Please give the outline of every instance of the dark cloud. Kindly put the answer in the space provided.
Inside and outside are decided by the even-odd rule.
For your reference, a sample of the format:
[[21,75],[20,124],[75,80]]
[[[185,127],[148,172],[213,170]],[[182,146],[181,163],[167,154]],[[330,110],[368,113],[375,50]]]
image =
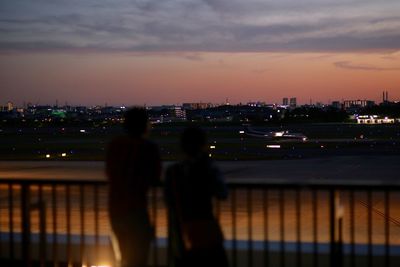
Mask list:
[[63,1],[37,0],[2,0],[0,7],[0,50],[5,51],[66,50],[64,51],[94,50],[104,52],[175,52],[179,51],[194,52],[212,51],[217,52],[235,52],[278,51],[286,52],[319,51],[327,51],[396,50],[400,49],[400,2],[393,0],[378,3],[370,0],[329,0],[325,1],[313,0],[298,1],[294,0],[251,0],[245,1],[229,0],[139,0],[135,1],[125,0],[105,0],[100,2],[93,0],[80,1],[76,0]]
[[399,71],[400,69],[400,67],[396,68],[397,67],[381,67],[369,65],[357,64],[353,64],[352,62],[348,61],[341,61],[333,63],[335,64],[333,65],[338,68],[353,70],[372,71]]

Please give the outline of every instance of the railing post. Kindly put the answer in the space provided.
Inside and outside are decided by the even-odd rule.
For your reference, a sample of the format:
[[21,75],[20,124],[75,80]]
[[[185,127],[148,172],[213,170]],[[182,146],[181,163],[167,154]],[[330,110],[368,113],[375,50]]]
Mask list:
[[22,184],[21,189],[21,208],[22,230],[22,242],[21,246],[22,252],[22,257],[24,265],[28,267],[31,266],[30,243],[30,202],[30,198],[29,185],[25,184]]
[[342,249],[342,225],[343,209],[340,203],[340,199],[339,192],[333,189],[329,191],[330,205],[330,267],[339,267],[343,266],[343,262],[342,258],[343,254]]
[[47,258],[46,260],[47,254],[47,242],[46,238],[47,234],[46,227],[46,204],[43,200],[39,202],[39,208],[40,228],[40,266],[44,267],[46,264]]
[[11,183],[9,184],[8,185],[8,202],[9,214],[8,212],[9,220],[9,239],[9,256],[11,261],[14,261],[15,259],[14,244],[14,200],[13,187]]

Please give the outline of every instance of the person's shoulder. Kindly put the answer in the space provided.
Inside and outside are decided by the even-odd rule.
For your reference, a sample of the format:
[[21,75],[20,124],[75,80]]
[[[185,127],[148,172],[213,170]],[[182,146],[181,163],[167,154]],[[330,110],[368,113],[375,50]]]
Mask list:
[[124,146],[132,142],[131,138],[128,137],[130,136],[122,135],[114,138],[110,141],[109,146]]
[[126,156],[127,152],[131,146],[131,140],[126,136],[118,136],[113,139],[108,143],[107,150],[107,162],[112,161],[117,161],[122,158]]

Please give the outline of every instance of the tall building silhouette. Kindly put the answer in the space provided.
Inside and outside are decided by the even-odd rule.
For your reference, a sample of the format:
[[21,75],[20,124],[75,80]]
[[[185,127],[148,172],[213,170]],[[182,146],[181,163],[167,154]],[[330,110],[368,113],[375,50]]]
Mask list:
[[293,97],[294,98],[290,98],[290,107],[295,108],[297,105],[297,98]]

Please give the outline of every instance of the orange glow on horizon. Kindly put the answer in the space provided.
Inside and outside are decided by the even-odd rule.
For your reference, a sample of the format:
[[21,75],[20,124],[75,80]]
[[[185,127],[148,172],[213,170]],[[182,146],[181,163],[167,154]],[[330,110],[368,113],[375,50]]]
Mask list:
[[400,53],[377,53],[209,53],[181,54],[177,53],[139,54],[89,54],[83,55],[46,53],[38,54],[0,55],[0,78],[2,82],[2,93],[4,101],[10,100],[20,105],[23,101],[42,104],[52,104],[57,98],[60,103],[81,104],[144,104],[151,105],[201,101],[205,102],[222,103],[227,97],[231,103],[254,101],[264,101],[268,103],[280,103],[283,97],[297,97],[299,103],[308,103],[311,98],[314,103],[318,101],[323,102],[346,99],[370,99],[380,102],[382,90],[389,91],[389,100],[400,100]]

